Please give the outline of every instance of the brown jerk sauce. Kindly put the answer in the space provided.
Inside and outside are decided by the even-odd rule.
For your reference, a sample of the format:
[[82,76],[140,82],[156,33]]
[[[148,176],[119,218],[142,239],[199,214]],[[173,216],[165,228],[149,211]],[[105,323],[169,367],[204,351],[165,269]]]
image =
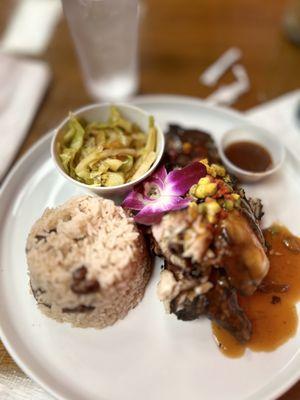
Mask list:
[[272,160],[271,156],[267,150],[262,146],[256,143],[248,141],[238,141],[240,142],[235,142],[227,146],[224,151],[227,158],[236,166],[246,171],[255,172],[263,172],[269,169],[272,165]]
[[273,225],[264,231],[265,238],[270,248],[269,252],[270,268],[268,274],[265,278],[257,291],[251,296],[239,296],[239,302],[252,324],[253,329],[252,336],[249,342],[245,345],[239,344],[227,331],[217,326],[214,322],[212,325],[214,337],[221,351],[228,357],[238,357],[242,356],[247,348],[253,351],[263,351],[268,352],[274,350],[296,334],[297,329],[298,319],[296,308],[296,304],[300,297],[300,238],[296,237],[284,227],[279,225]]

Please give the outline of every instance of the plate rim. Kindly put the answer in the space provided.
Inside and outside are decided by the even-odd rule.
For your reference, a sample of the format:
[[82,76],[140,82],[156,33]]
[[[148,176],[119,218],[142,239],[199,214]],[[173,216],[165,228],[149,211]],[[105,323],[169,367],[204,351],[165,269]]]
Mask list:
[[[210,110],[215,110],[228,116],[241,119],[251,124],[253,123],[247,120],[247,116],[241,112],[227,107],[211,105],[200,99],[195,97],[182,95],[156,94],[139,95],[131,99],[128,103],[138,104],[138,105],[155,103],[176,104],[181,104],[197,106]],[[4,332],[1,320],[0,323],[0,338],[3,344],[10,355],[23,372],[38,385],[46,391],[50,395],[59,400],[71,400],[71,398],[67,397],[48,384],[46,380],[40,377],[28,367],[26,363],[10,343],[9,339]],[[55,127],[49,130],[30,147],[13,166],[4,179],[0,188],[0,203],[6,189],[11,183],[23,164],[47,142],[51,139]],[[269,388],[266,393],[266,387],[263,387],[259,390],[264,392],[259,400],[275,400],[289,389],[296,384],[300,377],[300,370],[295,369],[293,374],[289,373],[289,379],[286,379],[284,384],[279,384],[269,383]],[[252,400],[253,393],[247,397]],[[277,376],[275,374],[273,378]]]

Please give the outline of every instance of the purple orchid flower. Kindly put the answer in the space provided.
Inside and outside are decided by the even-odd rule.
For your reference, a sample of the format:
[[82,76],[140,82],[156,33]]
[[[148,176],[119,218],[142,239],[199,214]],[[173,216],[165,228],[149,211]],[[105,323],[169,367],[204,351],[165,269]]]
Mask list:
[[200,178],[206,175],[206,168],[201,162],[195,162],[182,169],[173,170],[168,175],[164,165],[155,171],[153,175],[135,188],[127,196],[123,202],[122,206],[139,212],[134,217],[136,222],[146,225],[150,225],[159,221],[164,213],[168,211],[181,209],[186,207],[192,199],[180,197],[185,195],[192,185],[198,182]]

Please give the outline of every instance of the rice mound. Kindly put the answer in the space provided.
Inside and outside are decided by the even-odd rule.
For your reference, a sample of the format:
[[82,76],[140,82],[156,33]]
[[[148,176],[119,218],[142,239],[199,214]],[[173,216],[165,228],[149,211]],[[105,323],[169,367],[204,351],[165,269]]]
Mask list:
[[81,196],[70,200],[57,208],[47,209],[39,220],[33,225],[27,240],[26,252],[32,292],[41,310],[48,316],[62,322],[70,322],[73,326],[103,328],[125,317],[130,309],[134,308],[142,298],[151,272],[151,259],[143,236],[138,230],[132,218],[128,216],[122,208],[115,205],[113,201],[94,196]]

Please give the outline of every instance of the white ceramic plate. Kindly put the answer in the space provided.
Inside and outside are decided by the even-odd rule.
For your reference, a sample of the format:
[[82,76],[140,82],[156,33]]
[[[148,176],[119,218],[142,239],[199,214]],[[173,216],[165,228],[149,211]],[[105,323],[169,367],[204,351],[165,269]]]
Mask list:
[[[55,206],[83,192],[66,181],[55,169],[50,157],[50,147],[51,133],[34,146],[19,162],[7,178],[0,195],[0,306],[1,338],[10,353],[25,372],[43,387],[59,399],[78,400],[186,400],[257,400],[274,399],[295,383],[300,376],[300,332],[279,349],[271,353],[255,353],[248,351],[241,359],[228,359],[219,352],[213,340],[209,321],[205,319],[191,322],[180,322],[173,316],[166,315],[155,293],[159,270],[159,261],[141,304],[124,319],[113,326],[100,331],[92,329],[75,329],[66,324],[60,324],[45,317],[38,310],[28,288],[28,280],[24,249],[26,237],[31,226],[47,206]],[[198,101],[177,97],[152,96],[138,99],[135,103],[155,115],[164,128],[167,122],[177,122],[189,127],[197,127],[210,131],[217,140],[224,131],[247,121],[240,114],[220,108],[211,108]],[[288,156],[282,171],[266,181],[248,187],[248,193],[262,197],[266,212],[265,225],[277,219],[285,224],[296,234],[300,234],[300,216],[299,212],[300,190],[297,171],[298,165]]]

